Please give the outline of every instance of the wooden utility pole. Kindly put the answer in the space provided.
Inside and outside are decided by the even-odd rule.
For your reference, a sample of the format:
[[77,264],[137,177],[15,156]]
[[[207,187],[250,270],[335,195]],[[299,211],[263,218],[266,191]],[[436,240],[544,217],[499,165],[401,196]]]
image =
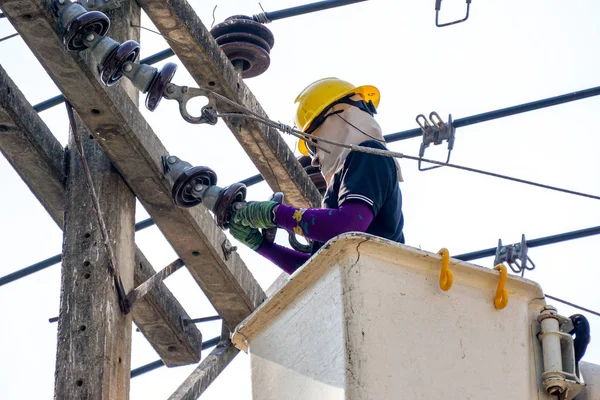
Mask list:
[[[120,400],[129,398],[131,354],[132,315],[123,313],[119,303],[117,279],[122,282],[122,289],[125,294],[133,289],[134,281],[135,254],[134,235],[135,199],[134,195],[80,120],[75,116],[69,139],[69,149],[66,156],[67,174],[60,312],[59,317],[55,393],[55,399],[85,399]],[[115,40],[139,39],[139,33],[132,29],[130,25],[139,25],[139,10],[133,1],[125,1],[120,8],[110,14],[113,25],[120,28],[112,30],[111,35]],[[83,147],[83,155],[91,176],[90,182],[80,158],[81,152],[77,145],[77,137]],[[128,87],[131,96],[137,104],[137,90]]]

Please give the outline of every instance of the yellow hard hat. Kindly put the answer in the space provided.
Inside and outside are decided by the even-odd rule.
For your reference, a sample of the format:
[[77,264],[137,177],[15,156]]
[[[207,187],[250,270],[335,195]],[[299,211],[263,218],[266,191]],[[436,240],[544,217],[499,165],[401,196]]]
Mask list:
[[[311,124],[328,106],[337,101],[352,93],[360,95],[366,103],[371,101],[375,108],[379,107],[380,93],[376,87],[368,85],[357,87],[346,81],[336,78],[331,77],[318,80],[310,84],[299,94],[295,100],[297,108],[294,120],[296,127],[304,132],[309,128]],[[309,153],[304,140],[299,140],[298,144],[298,148],[301,154],[308,156]]]

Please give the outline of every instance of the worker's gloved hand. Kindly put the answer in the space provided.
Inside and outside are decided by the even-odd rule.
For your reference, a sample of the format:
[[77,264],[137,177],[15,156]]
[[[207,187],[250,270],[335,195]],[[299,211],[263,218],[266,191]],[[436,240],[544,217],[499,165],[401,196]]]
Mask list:
[[263,201],[261,202],[248,202],[246,206],[235,212],[232,219],[235,223],[254,228],[266,229],[276,227],[274,220],[274,209],[279,203],[271,201]]
[[235,239],[244,244],[253,250],[257,250],[261,245],[264,239],[261,233],[258,229],[243,225],[231,220],[229,230],[231,234]]

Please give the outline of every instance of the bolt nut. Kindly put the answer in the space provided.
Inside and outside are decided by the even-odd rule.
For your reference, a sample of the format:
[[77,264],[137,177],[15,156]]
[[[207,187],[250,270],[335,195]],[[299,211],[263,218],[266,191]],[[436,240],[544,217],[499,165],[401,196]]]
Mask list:
[[65,0],[58,0],[58,3],[62,5],[65,3]]
[[196,184],[193,189],[194,191],[198,192],[203,191],[201,190],[205,187],[201,184]]
[[172,86],[168,86],[166,90],[168,92],[166,93],[173,94],[175,90],[176,89]]
[[87,34],[85,38],[86,40],[86,41],[90,42],[94,40],[95,38],[95,34],[91,32]]
[[170,164],[175,164],[178,160],[176,156],[170,156],[167,158],[167,162]]
[[133,69],[133,64],[130,62],[126,62],[123,67],[123,71],[128,72],[132,71]]
[[547,392],[551,395],[555,396],[560,395],[563,393],[563,388],[559,386],[552,386],[547,389]]

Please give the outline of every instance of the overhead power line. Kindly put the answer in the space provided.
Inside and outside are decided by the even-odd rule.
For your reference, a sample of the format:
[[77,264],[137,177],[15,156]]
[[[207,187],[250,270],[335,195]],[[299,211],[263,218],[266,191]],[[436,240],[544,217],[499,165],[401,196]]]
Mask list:
[[[600,234],[600,226],[597,226],[589,228],[573,231],[558,234],[535,239],[526,240],[526,244],[528,248],[538,247],[567,241],[596,235]],[[464,261],[469,261],[488,257],[495,256],[497,247],[496,247],[486,249],[454,256],[451,257],[457,259]]]
[[600,312],[595,311],[567,301],[550,295],[545,294],[547,295],[544,296],[553,300],[557,301],[572,307],[589,313],[594,315],[600,317]]
[[[156,369],[164,366],[164,362],[160,359],[142,366],[131,370],[130,377],[133,378]],[[208,340],[202,343],[201,349],[204,350],[217,345],[221,339],[220,336]]]
[[[61,254],[58,254],[27,267],[12,273],[0,278],[0,286],[2,286],[22,278],[40,271],[45,269],[53,265],[58,264],[61,260]],[[147,219],[140,222],[135,225],[135,230],[136,232],[151,226],[155,224],[151,219]]]

